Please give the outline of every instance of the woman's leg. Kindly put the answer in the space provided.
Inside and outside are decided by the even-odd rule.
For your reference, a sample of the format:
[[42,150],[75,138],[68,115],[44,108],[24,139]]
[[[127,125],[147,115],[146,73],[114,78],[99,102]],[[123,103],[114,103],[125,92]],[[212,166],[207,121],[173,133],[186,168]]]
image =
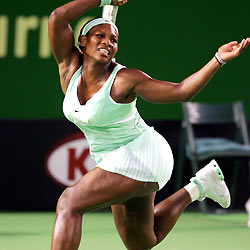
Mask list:
[[57,205],[56,218],[53,231],[51,250],[74,250],[78,249],[81,237],[82,219],[83,213],[88,211],[118,203],[124,202],[134,197],[147,195],[155,191],[158,185],[155,183],[150,183],[145,186],[145,183],[136,181],[121,175],[108,172],[97,167],[82,177],[81,180],[71,187],[67,188],[60,197]]
[[191,198],[188,192],[183,188],[178,191],[161,202],[155,206],[154,213],[154,232],[156,236],[157,240],[157,244],[161,242],[171,230],[184,210],[191,202]]
[[224,208],[228,208],[230,205],[230,194],[226,184],[224,180],[224,176],[220,168],[215,160],[213,160],[202,169],[201,169],[196,173],[195,177],[191,178],[191,182],[183,188],[178,191],[168,198],[157,205],[154,212],[155,216],[155,225],[154,229],[158,242],[158,243],[162,241],[173,227],[180,215],[188,204],[197,199],[200,201],[204,200],[207,197],[220,204]]
[[127,201],[123,203],[114,205],[111,206],[114,219],[116,227],[121,238],[127,249],[132,250],[141,250],[150,249],[157,244],[157,240],[156,236],[154,232],[154,202],[155,192],[147,196],[135,198]]
[[127,249],[132,250],[147,250],[152,248],[160,242],[170,231],[187,205],[191,202],[190,194],[183,188],[154,207],[154,201],[155,193],[149,195],[144,197],[135,198],[127,201],[121,204],[112,205],[112,211],[117,229]]
[[157,244],[162,241],[171,230],[188,204],[197,199],[202,200],[207,197],[219,203],[222,207],[227,208],[230,204],[230,195],[227,187],[225,183],[223,174],[217,163],[213,160],[205,167],[196,173],[196,175],[189,184],[161,202],[154,207],[153,205],[154,195],[149,195],[144,197],[131,199],[121,204],[113,205],[112,208],[117,229],[124,243],[129,250],[146,250],[150,249]]

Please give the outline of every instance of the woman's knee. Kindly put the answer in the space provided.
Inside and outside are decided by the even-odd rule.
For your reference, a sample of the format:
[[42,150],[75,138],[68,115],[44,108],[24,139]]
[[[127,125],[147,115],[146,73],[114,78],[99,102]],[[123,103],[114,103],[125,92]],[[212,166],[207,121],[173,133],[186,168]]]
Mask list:
[[61,195],[58,201],[56,211],[58,216],[60,214],[66,214],[64,215],[76,213],[81,213],[81,211],[77,208],[76,203],[76,201],[74,189],[73,187],[69,187],[65,189]]
[[150,250],[157,244],[153,241],[148,239],[143,238],[145,239],[138,239],[137,237],[136,242],[132,242],[127,244],[127,248],[130,250]]
[[122,240],[123,238],[124,243],[129,250],[148,250],[153,248],[157,243],[157,241],[156,237],[153,232],[150,232],[142,229],[142,228],[137,227],[135,228],[122,228],[124,229],[120,231],[121,235]]
[[139,247],[141,247],[136,249],[146,250],[149,250],[153,248],[156,244],[155,238],[154,240],[152,237],[147,237],[149,238],[140,239],[138,243],[139,243],[138,246]]

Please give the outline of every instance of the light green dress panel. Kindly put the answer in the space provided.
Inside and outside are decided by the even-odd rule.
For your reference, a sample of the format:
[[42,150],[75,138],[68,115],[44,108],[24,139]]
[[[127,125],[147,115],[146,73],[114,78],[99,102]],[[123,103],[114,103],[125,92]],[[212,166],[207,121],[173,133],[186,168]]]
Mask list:
[[82,66],[75,72],[69,84],[63,103],[63,111],[67,119],[76,124],[84,134],[90,146],[90,153],[99,167],[108,171],[121,174],[139,181],[152,182],[158,182],[161,189],[170,178],[173,166],[173,158],[171,150],[166,140],[151,127],[148,126],[140,116],[136,107],[136,100],[128,104],[116,103],[112,98],[110,94],[117,72],[125,67],[119,64],[114,69],[105,83],[97,93],[83,105],[80,105],[77,94],[77,86],[80,81]]

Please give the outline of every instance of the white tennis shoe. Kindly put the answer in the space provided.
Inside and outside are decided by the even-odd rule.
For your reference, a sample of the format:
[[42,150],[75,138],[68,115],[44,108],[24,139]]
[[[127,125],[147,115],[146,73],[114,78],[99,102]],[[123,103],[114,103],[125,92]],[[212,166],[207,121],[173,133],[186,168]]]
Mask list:
[[220,204],[223,208],[227,208],[230,206],[231,200],[229,191],[227,186],[224,180],[224,176],[221,169],[220,168],[215,160],[212,160],[210,163],[196,173],[195,177],[191,178],[190,180],[198,186],[200,193],[200,197],[197,199],[200,201],[204,200],[207,197]]

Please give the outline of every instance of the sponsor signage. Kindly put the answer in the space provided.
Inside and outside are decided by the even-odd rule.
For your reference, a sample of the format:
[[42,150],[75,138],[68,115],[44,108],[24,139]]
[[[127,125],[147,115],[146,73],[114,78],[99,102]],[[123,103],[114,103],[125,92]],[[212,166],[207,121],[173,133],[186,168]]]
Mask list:
[[46,164],[46,169],[48,174],[52,180],[64,186],[71,186],[76,182],[85,174],[96,166],[95,161],[91,157],[89,153],[89,145],[86,139],[82,133],[78,133],[64,139],[58,142],[49,153],[47,157]]
[[[48,34],[48,24],[49,16],[27,15],[29,16],[20,15],[15,17],[15,21],[11,19],[8,15],[0,15],[0,58],[5,58],[13,54],[14,58],[22,59],[28,57],[28,50],[30,50],[32,46],[29,45],[36,42],[38,51],[37,52],[38,58],[42,59],[46,59],[50,58],[52,54],[49,43]],[[74,27],[74,33],[75,39],[77,42],[78,38],[79,32],[84,23],[85,23],[95,17],[92,16],[87,16],[78,20]],[[10,37],[14,38],[13,45],[11,50],[7,47],[13,44],[9,42]],[[15,24],[15,26],[11,26],[11,22]],[[7,54],[13,50],[13,52],[9,55]],[[35,36],[31,36],[33,32]]]

